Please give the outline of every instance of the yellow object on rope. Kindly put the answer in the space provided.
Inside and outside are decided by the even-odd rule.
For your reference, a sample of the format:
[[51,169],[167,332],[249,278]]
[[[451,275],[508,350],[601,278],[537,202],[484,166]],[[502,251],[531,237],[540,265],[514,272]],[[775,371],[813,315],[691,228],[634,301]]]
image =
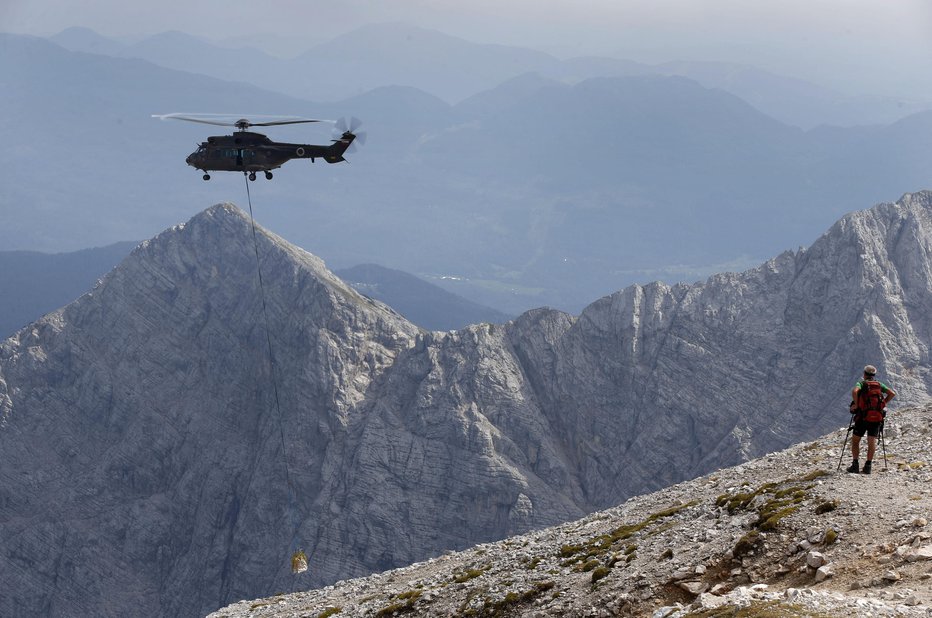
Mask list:
[[292,555],[291,562],[291,566],[293,574],[298,574],[308,570],[308,560],[307,556],[303,550],[298,550]]

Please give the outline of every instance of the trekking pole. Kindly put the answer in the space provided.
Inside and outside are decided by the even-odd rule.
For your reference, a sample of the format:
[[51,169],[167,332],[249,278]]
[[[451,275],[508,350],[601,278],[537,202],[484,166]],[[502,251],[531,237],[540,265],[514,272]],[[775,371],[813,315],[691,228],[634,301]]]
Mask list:
[[882,449],[884,460],[884,470],[887,471],[887,459],[885,447],[884,432],[884,426],[885,420],[881,421],[880,430],[880,441]]
[[840,472],[840,467],[843,459],[846,448],[848,437],[852,429],[855,415],[852,413],[849,423],[842,449],[840,455],[838,464],[836,470]]

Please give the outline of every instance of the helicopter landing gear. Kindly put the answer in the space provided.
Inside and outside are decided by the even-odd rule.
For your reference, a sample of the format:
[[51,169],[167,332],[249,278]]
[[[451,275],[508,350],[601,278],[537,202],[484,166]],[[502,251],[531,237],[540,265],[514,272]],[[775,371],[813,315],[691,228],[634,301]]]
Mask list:
[[203,180],[205,181],[209,181],[211,177],[210,176],[209,174],[205,173],[203,176]]
[[267,180],[271,180],[273,178],[273,174],[269,171],[265,171],[265,176]]
[[256,180],[256,176],[255,172],[250,172],[248,176],[248,177],[250,181],[254,181]]

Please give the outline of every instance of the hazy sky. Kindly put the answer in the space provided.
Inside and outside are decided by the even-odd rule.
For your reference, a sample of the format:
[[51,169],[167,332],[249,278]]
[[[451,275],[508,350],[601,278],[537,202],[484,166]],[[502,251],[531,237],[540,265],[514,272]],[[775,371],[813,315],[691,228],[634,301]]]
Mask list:
[[[532,46],[561,56],[599,54],[656,62],[676,59],[723,60],[742,62],[810,79],[853,92],[902,95],[932,89],[927,83],[932,61],[932,0],[470,0],[275,0],[261,4],[239,0],[220,0],[139,2],[122,0],[96,0],[87,4],[66,0],[0,0],[0,30],[49,36],[69,26],[85,26],[110,36],[140,36],[167,30],[178,30],[215,39],[273,34],[282,35],[281,49],[299,50],[306,39],[306,47],[368,22],[404,21],[476,41]],[[256,38],[242,39],[255,45]]]

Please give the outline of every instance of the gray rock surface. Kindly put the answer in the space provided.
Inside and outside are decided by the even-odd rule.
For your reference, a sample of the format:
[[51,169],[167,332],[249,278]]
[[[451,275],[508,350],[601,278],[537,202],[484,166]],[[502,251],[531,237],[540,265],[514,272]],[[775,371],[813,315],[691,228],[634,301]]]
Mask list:
[[[249,220],[231,205],[219,205],[142,245],[92,292],[19,332],[0,346],[0,570],[2,615],[198,615],[232,601],[322,585],[568,520],[647,492],[811,438],[847,422],[847,396],[865,361],[874,363],[907,403],[930,393],[929,341],[932,300],[932,193],[924,192],[847,216],[807,249],[783,254],[751,272],[717,275],[702,284],[634,286],[599,300],[576,317],[545,309],[528,312],[507,325],[478,325],[453,333],[423,333],[383,305],[361,296],[328,272],[320,260],[263,230],[258,235],[275,365],[271,372]],[[287,558],[299,547],[311,557],[309,573],[293,578]]]
[[[287,567],[291,544],[313,542],[319,519],[330,519],[330,505],[317,503],[323,486],[346,479],[333,471],[343,466],[343,444],[356,407],[372,383],[410,342],[417,330],[385,307],[359,295],[328,272],[320,260],[267,233],[258,235],[281,408],[277,415],[250,223],[238,209],[222,204],[142,245],[95,289],[67,307],[22,330],[0,346],[0,542],[1,616],[202,615],[226,600],[276,588],[291,577]],[[295,527],[291,512],[301,514]]]
[[[912,561],[899,548],[932,548],[926,526],[890,525],[897,520],[918,521],[932,510],[929,461],[932,404],[898,409],[886,422],[902,431],[888,442],[891,454],[886,463],[879,458],[873,475],[848,474],[837,464],[845,428],[743,464],[630,499],[619,506],[590,514],[579,520],[434,558],[398,569],[317,589],[236,603],[215,612],[208,618],[268,618],[337,616],[343,618],[475,616],[514,616],[576,618],[624,617],[693,618],[700,616],[802,616],[826,618],[932,617],[932,574],[928,564]],[[816,568],[812,556],[817,553],[829,563]],[[803,549],[817,538],[817,550]]]

